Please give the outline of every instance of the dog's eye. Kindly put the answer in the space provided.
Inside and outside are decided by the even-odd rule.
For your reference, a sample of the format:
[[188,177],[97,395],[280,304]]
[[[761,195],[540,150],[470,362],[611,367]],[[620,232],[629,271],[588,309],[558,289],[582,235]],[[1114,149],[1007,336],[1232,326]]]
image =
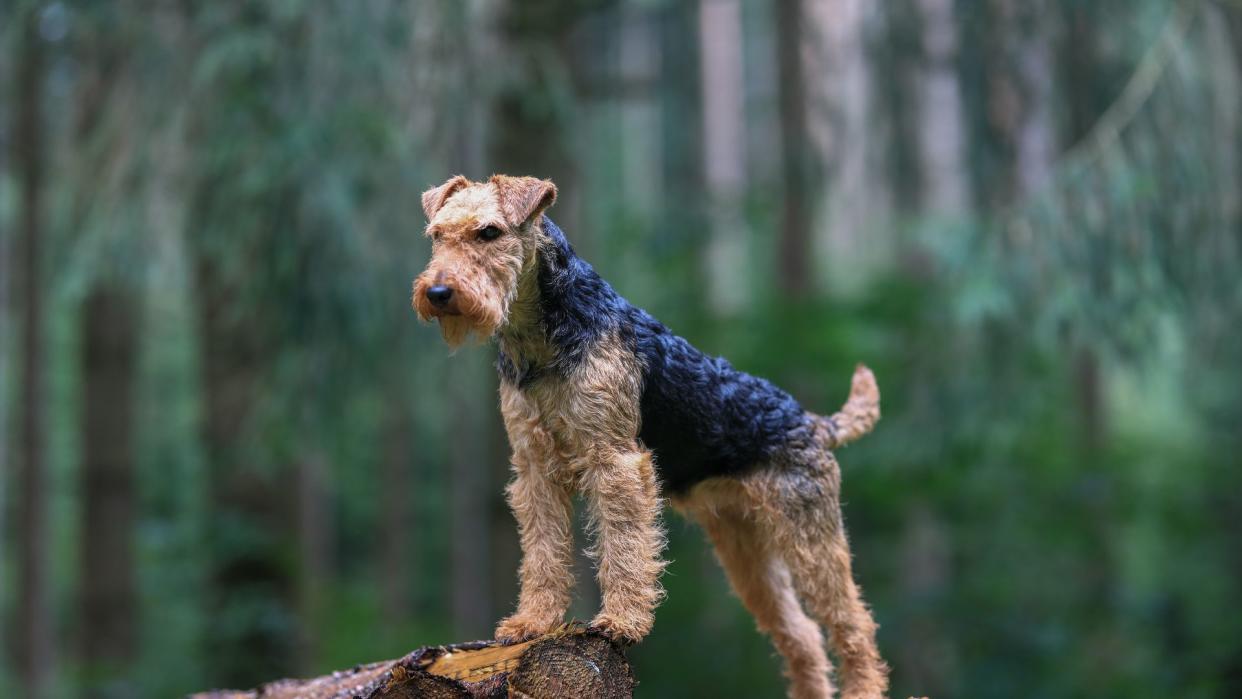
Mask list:
[[488,226],[478,231],[478,238],[485,241],[491,241],[497,239],[502,233],[501,229],[495,226]]

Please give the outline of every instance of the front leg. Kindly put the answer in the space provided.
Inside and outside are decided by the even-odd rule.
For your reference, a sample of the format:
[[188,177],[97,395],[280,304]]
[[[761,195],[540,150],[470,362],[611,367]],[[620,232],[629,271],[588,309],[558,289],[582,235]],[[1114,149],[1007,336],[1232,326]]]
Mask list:
[[666,539],[660,525],[661,503],[650,453],[634,445],[630,450],[611,450],[593,458],[582,475],[583,490],[589,502],[592,527],[597,539],[593,553],[597,559],[599,580],[602,593],[602,610],[590,624],[615,639],[635,643],[650,633],[654,620],[654,609],[664,594],[658,579],[666,563],[660,558]]
[[520,641],[549,632],[561,623],[570,602],[570,594],[573,584],[572,559],[572,505],[568,491],[549,477],[547,464],[534,463],[529,455],[514,454],[515,479],[506,487],[507,498],[518,524],[523,557],[519,572],[520,592],[517,610],[498,625],[494,637],[503,641]]

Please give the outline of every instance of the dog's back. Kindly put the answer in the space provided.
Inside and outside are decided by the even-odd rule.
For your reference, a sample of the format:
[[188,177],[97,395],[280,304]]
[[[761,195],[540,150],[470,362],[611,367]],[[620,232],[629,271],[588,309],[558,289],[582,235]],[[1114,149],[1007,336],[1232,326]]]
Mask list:
[[[769,463],[774,453],[791,440],[815,440],[819,422],[828,436],[820,442],[830,448],[868,432],[878,416],[878,395],[861,397],[851,405],[869,410],[844,412],[825,419],[807,412],[790,394],[766,380],[737,370],[724,358],[706,355],[647,313],[629,303],[576,254],[558,227],[545,215],[542,224],[553,245],[541,276],[541,305],[550,340],[557,348],[561,372],[569,371],[602,338],[615,330],[624,347],[635,355],[642,372],[641,421],[640,441],[651,451],[666,495],[682,495],[697,483],[711,477],[736,476]],[[501,373],[518,382],[538,380],[540,374],[522,373],[501,356]]]
[[698,482],[714,476],[737,475],[768,461],[774,451],[796,434],[809,435],[807,413],[791,395],[766,380],[738,371],[725,359],[704,354],[682,338],[675,335],[643,310],[630,307],[627,328],[632,334],[628,339],[643,368],[643,391],[640,404],[642,417],[640,440],[653,451],[665,491],[671,495],[681,494]]

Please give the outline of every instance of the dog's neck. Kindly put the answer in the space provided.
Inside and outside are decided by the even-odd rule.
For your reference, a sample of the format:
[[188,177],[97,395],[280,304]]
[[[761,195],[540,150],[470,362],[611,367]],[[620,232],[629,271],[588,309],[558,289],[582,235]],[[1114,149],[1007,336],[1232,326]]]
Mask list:
[[563,232],[548,218],[543,216],[536,234],[537,246],[519,278],[506,323],[498,333],[501,354],[498,367],[503,378],[522,386],[548,373],[563,375],[578,364],[601,335],[616,327],[617,316],[628,305],[585,261],[577,257]]
[[506,323],[498,330],[498,344],[501,353],[517,366],[529,369],[538,369],[555,361],[556,355],[555,349],[548,340],[542,319],[538,278],[539,266],[537,260],[522,271],[510,304]]
[[519,380],[528,379],[557,361],[557,350],[549,340],[542,315],[540,281],[539,277],[546,265],[541,261],[540,255],[549,254],[547,238],[541,227],[535,226],[534,236],[536,240],[519,276],[504,324],[497,332],[502,374],[507,370],[515,374]]

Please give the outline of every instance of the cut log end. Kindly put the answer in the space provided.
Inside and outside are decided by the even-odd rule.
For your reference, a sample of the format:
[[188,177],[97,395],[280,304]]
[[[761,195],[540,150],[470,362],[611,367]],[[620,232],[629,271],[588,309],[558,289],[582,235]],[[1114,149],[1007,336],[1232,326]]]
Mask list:
[[614,699],[632,698],[634,682],[633,673],[622,649],[617,644],[579,624],[570,624],[549,634],[521,643],[504,645],[492,640],[421,648],[400,659],[366,664],[313,679],[276,681],[249,691],[223,690],[191,695],[190,699],[408,699],[415,697],[433,699],[532,697],[555,699],[589,696]]

